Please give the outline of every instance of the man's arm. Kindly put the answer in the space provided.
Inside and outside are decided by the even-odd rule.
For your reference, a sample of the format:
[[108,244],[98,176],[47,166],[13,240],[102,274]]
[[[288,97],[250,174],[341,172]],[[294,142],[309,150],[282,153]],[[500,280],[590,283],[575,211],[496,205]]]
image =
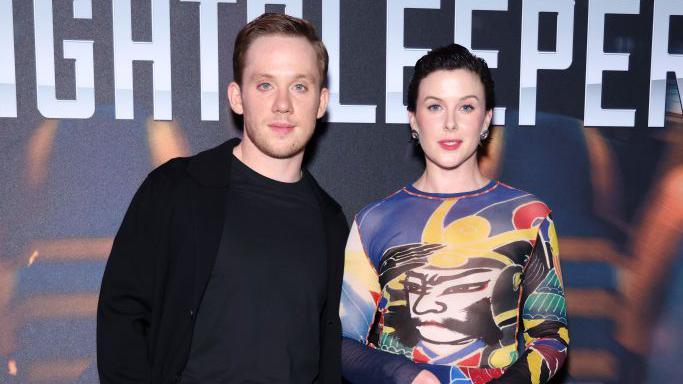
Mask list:
[[153,238],[152,181],[148,177],[136,193],[126,213],[121,226],[115,238],[102,281],[97,312],[97,363],[101,383],[149,383],[151,379],[151,371],[147,339],[152,309],[152,302],[154,274],[154,250],[151,245]]
[[492,381],[492,383],[546,383],[562,366],[566,358],[569,340],[566,316],[566,306],[559,261],[559,249],[554,224],[551,217],[547,216],[540,225],[535,243],[524,273],[522,304],[522,318],[524,329],[525,351],[515,363],[511,365],[499,379]]
[[326,236],[328,243],[328,252],[334,257],[328,257],[327,275],[328,277],[327,298],[323,306],[320,328],[320,351],[319,371],[321,375],[321,383],[341,383],[341,326],[339,316],[339,310],[341,290],[341,284],[343,269],[343,252],[344,242],[348,235],[349,228],[343,213],[340,208],[336,216],[328,219]]

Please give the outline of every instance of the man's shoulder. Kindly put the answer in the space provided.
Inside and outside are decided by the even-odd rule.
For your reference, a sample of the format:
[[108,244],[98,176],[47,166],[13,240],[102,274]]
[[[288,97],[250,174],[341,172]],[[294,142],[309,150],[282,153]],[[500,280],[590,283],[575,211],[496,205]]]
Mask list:
[[308,179],[317,198],[321,208],[327,212],[329,216],[334,218],[334,222],[346,231],[348,230],[348,225],[342,207],[329,193],[320,186],[313,176],[309,172],[307,179]]
[[194,156],[189,156],[187,157],[179,157],[173,158],[162,164],[153,170],[149,173],[148,178],[155,180],[159,180],[166,179],[170,180],[179,179],[187,176],[187,165]]
[[158,182],[176,184],[176,183],[189,181],[203,186],[218,187],[227,185],[228,179],[228,173],[227,171],[231,157],[232,149],[240,140],[234,139],[225,142],[215,147],[203,151],[191,156],[174,158],[161,165],[149,173],[148,179]]
[[321,187],[311,174],[310,179],[312,183],[313,188],[318,195],[322,202],[329,208],[335,211],[340,211],[342,210],[341,206],[326,190]]

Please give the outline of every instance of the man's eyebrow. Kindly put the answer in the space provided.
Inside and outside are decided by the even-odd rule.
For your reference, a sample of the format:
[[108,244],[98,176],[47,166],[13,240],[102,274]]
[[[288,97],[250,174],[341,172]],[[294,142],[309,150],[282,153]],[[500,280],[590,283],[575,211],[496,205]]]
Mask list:
[[[253,79],[260,78],[267,79],[271,79],[275,78],[275,76],[267,73],[256,73],[249,77]],[[296,79],[301,79],[312,80],[313,76],[308,74],[302,73],[298,74],[296,74],[291,78]]]
[[266,73],[256,73],[249,77],[252,79],[271,79],[275,77]]
[[448,281],[464,277],[475,274],[490,272],[492,269],[482,268],[478,268],[476,269],[472,269],[458,274],[441,276],[439,275],[434,275],[427,280],[430,285],[439,284]]
[[308,83],[314,83],[318,82],[318,81],[314,75],[306,74],[297,74],[293,79],[293,81],[304,81]]

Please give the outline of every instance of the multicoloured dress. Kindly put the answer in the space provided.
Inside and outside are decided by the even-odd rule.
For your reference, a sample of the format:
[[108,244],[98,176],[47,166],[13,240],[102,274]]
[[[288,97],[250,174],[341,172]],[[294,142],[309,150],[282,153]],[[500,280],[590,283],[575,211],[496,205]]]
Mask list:
[[347,244],[340,314],[345,342],[362,343],[367,359],[351,356],[345,349],[342,363],[345,371],[375,373],[378,360],[431,370],[444,383],[462,383],[513,382],[544,383],[558,371],[567,356],[568,336],[565,300],[560,269],[557,237],[548,206],[534,196],[496,181],[476,191],[454,194],[424,193],[409,185],[386,198],[367,206],[356,215]]

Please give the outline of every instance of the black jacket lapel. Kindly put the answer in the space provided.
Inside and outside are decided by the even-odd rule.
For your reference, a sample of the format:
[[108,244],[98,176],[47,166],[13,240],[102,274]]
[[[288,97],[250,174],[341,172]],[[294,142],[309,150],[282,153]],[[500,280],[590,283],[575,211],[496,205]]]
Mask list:
[[226,198],[229,182],[229,174],[233,147],[239,143],[239,139],[233,139],[213,149],[201,153],[194,157],[188,166],[188,172],[199,185],[199,193],[193,195],[193,225],[196,255],[194,293],[193,291],[194,306],[193,311],[195,312],[199,305],[214,265],[223,230]]

